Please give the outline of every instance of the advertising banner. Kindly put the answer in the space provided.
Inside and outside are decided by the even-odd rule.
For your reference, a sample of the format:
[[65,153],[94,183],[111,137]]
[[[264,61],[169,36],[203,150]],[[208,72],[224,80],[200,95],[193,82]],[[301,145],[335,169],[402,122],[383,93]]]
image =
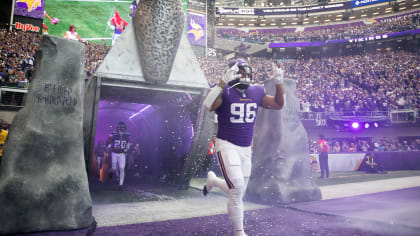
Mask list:
[[416,30],[411,30],[399,32],[370,36],[348,39],[330,40],[326,41],[310,42],[301,42],[279,43],[270,43],[269,46],[271,48],[277,48],[298,47],[312,47],[327,46],[332,44],[343,43],[359,43],[363,42],[380,40],[384,39],[393,38],[406,35],[413,35],[420,34],[420,29],[414,29]]
[[352,8],[364,6],[374,4],[385,2],[387,2],[390,0],[352,0],[351,2],[351,6]]
[[341,10],[350,8],[350,2],[342,2],[344,3],[329,4],[325,5],[321,5],[302,7],[294,7],[272,8],[236,8],[220,7],[216,7],[216,14],[223,15],[256,15],[260,16],[271,15],[276,15],[299,14],[304,14],[320,12],[331,11]]
[[14,20],[14,29],[19,30],[26,32],[39,33],[39,34],[42,33],[42,19],[38,19],[34,18],[26,17],[15,15]]
[[189,9],[187,13],[187,37],[190,43],[194,45],[206,46],[206,15],[204,12],[194,11]]
[[33,18],[39,19],[43,19],[44,17],[44,12],[45,0],[16,0],[14,14],[16,15]]

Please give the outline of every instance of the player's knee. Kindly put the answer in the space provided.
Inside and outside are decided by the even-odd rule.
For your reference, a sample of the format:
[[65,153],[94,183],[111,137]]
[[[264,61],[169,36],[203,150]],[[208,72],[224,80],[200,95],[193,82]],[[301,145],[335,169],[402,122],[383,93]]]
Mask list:
[[234,182],[233,183],[234,187],[229,190],[229,194],[232,200],[236,202],[238,201],[242,201],[242,200],[244,193],[245,185],[243,179],[236,179],[232,181]]

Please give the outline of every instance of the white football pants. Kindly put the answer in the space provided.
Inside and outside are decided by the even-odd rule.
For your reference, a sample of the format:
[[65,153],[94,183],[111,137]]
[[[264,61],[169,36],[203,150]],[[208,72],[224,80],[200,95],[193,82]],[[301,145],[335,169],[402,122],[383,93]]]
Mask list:
[[243,147],[235,145],[227,141],[221,139],[217,139],[216,144],[216,152],[225,181],[219,179],[215,182],[215,186],[220,188],[228,194],[228,200],[227,207],[229,216],[232,222],[234,231],[243,231],[243,219],[244,217],[243,200],[244,193],[245,194],[251,172],[251,155],[252,157],[251,147]]
[[119,181],[119,185],[123,185],[124,181],[125,173],[126,157],[125,153],[116,153],[112,152],[112,164],[111,171],[115,173],[116,173],[117,167],[117,163],[118,161],[119,171],[119,175],[120,179]]

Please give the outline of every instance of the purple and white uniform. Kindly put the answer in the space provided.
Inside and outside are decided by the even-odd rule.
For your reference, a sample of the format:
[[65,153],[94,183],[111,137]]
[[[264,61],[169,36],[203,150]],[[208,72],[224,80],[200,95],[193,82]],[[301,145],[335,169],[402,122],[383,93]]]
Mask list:
[[265,95],[264,87],[260,86],[251,86],[247,89],[244,97],[242,93],[236,89],[235,89],[228,86],[224,88],[222,95],[222,105],[215,111],[218,116],[218,128],[217,137],[242,147],[250,146],[252,142],[253,130],[258,109],[258,107],[262,99]]
[[218,116],[218,128],[216,144],[216,151],[222,172],[224,176],[224,180],[216,178],[212,180],[214,185],[226,192],[229,196],[228,201],[228,212],[234,228],[234,232],[243,232],[243,203],[242,199],[247,187],[248,182],[251,172],[251,146],[255,121],[259,106],[265,94],[264,87],[250,85],[244,94],[237,89],[226,86],[222,93],[222,103],[215,111]]

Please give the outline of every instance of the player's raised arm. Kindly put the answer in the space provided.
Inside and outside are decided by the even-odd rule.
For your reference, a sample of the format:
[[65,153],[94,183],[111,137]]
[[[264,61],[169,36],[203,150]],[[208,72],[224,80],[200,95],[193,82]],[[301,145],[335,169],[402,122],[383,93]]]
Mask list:
[[205,107],[211,111],[215,110],[222,104],[222,100],[221,96],[222,92],[225,87],[229,82],[238,78],[241,77],[241,74],[237,74],[239,70],[237,61],[234,65],[227,70],[223,78],[219,81],[218,85],[214,86],[210,91],[203,103]]
[[284,78],[284,71],[276,65],[273,62],[273,79],[275,82],[276,89],[276,93],[275,96],[267,95],[264,96],[261,102],[261,106],[267,109],[281,109],[284,105],[284,84],[283,86]]

